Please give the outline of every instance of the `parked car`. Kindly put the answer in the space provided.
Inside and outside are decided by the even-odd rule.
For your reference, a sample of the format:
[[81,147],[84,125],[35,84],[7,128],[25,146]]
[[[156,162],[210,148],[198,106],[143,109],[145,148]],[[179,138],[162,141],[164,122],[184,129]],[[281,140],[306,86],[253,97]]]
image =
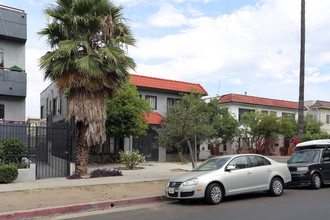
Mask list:
[[170,180],[165,188],[166,196],[171,199],[194,199],[203,198],[210,204],[218,204],[222,201],[223,197],[228,196],[246,193],[265,191],[267,191],[274,196],[280,196],[283,192],[285,184],[291,181],[291,176],[286,164],[277,162],[264,156],[255,154],[241,154],[237,155],[232,155],[216,157],[208,160],[201,164],[193,170],[184,174],[175,177]]
[[292,178],[291,186],[310,186],[315,189],[319,189],[322,184],[330,184],[330,140],[315,140],[301,143],[297,145],[294,153],[288,161],[288,165]]

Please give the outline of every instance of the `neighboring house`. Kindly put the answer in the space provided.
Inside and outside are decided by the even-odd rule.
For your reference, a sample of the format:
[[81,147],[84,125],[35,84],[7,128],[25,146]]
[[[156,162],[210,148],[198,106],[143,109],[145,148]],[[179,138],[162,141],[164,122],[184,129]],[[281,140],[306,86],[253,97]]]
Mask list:
[[308,100],[310,101],[305,101],[304,103],[308,110],[307,112],[306,110],[306,114],[318,121],[324,124],[322,127],[326,132],[330,134],[330,102],[318,100]]
[[[151,160],[160,161],[167,161],[167,156],[166,149],[160,147],[156,141],[156,137],[161,133],[158,129],[161,125],[162,117],[166,115],[168,108],[174,104],[178,100],[182,98],[182,93],[190,93],[192,89],[201,91],[202,95],[207,95],[207,93],[202,86],[198,84],[172,80],[144,76],[133,74],[131,74],[131,84],[136,85],[141,98],[147,100],[153,109],[153,113],[146,117],[149,127],[147,135],[143,136],[126,138],[118,140],[118,138],[111,137],[107,142],[105,152],[110,153],[116,153],[120,150],[131,151],[136,149],[145,154],[151,156]],[[47,122],[57,122],[65,119],[67,105],[67,101],[64,95],[60,98],[56,83],[51,83],[40,95],[41,119],[47,119]]]
[[[297,118],[299,106],[298,102],[287,101],[283,100],[272,99],[260,97],[256,97],[247,95],[233,94],[226,94],[218,97],[220,106],[227,108],[232,115],[239,121],[241,120],[241,116],[246,112],[261,112],[265,114],[276,113],[277,116],[289,115],[293,115]],[[238,146],[238,142],[234,141],[236,142],[230,143],[222,143],[219,150],[220,153],[224,153],[231,154],[235,152]],[[200,156],[201,159],[209,158],[210,154],[210,146],[207,146],[207,144],[203,144],[200,148],[201,151]],[[284,139],[278,139],[279,142],[274,147],[273,153],[280,154],[279,149],[281,146],[288,145],[288,143],[284,143]],[[243,146],[244,148],[244,142],[241,142]]]
[[26,13],[22,10],[2,5],[0,5],[0,122],[11,123],[25,123],[26,89],[27,80],[26,82],[25,61],[25,45],[27,38],[27,32]]

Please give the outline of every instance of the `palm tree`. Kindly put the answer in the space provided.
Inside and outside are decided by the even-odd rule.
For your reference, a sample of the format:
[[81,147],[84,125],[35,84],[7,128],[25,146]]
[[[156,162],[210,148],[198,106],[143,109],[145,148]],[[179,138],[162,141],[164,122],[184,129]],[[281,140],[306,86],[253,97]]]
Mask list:
[[305,65],[305,0],[301,0],[301,41],[300,60],[300,74],[299,93],[299,103],[298,122],[298,138],[302,137],[304,133],[304,91]]
[[39,32],[39,35],[47,37],[51,50],[40,58],[40,67],[44,73],[44,78],[56,82],[61,95],[64,91],[68,91],[67,121],[73,117],[76,128],[77,151],[76,166],[76,172],[82,175],[86,173],[86,168],[90,148],[100,146],[105,142],[106,136],[105,131],[106,109],[106,96],[112,97],[114,90],[126,80],[129,71],[135,68],[134,60],[126,55],[128,46],[135,46],[135,40],[129,27],[125,24],[122,12],[123,8],[115,5],[107,0],[57,0],[55,5],[50,6],[46,8],[45,13],[52,18],[52,22]]

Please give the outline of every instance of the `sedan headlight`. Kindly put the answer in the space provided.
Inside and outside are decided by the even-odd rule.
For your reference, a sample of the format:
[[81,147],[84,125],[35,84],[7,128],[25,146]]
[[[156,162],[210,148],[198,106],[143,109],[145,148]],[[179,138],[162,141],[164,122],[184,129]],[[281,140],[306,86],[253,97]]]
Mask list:
[[297,167],[297,171],[308,171],[308,167]]
[[190,179],[182,183],[182,186],[190,186],[197,185],[198,181],[198,179],[196,178],[192,179]]

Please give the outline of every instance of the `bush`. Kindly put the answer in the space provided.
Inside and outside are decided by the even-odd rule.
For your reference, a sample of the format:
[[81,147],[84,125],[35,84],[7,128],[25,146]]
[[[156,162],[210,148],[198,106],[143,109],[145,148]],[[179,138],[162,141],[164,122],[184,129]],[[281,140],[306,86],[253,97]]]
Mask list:
[[80,173],[75,172],[75,173],[69,176],[67,176],[67,179],[81,179],[82,178],[80,174]]
[[21,162],[22,158],[22,157],[27,156],[27,148],[25,144],[17,138],[15,137],[13,138],[5,138],[1,140],[0,145],[0,157],[5,164],[12,164],[10,163],[18,164]]
[[114,176],[122,176],[122,172],[118,170],[114,170],[102,169],[98,169],[93,171],[92,170],[90,177],[91,178],[103,177]]
[[127,168],[132,169],[138,165],[139,164],[145,162],[145,157],[141,154],[140,154],[138,150],[136,150],[132,152],[119,152],[120,159],[120,163],[125,164]]
[[16,179],[18,175],[18,167],[16,165],[10,164],[0,164],[0,183],[9,183]]

